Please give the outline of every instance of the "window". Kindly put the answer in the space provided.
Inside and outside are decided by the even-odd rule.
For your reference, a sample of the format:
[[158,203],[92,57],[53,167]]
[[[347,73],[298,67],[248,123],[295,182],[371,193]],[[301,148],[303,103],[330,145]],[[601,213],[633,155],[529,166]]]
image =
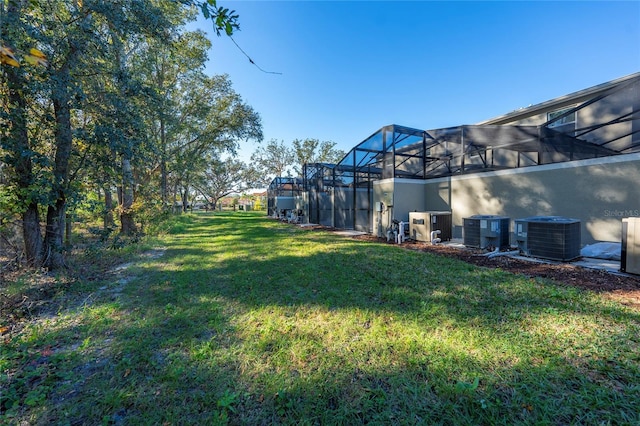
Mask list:
[[549,124],[549,127],[552,128],[568,125],[572,125],[571,127],[575,128],[576,120],[576,110],[568,114],[566,113],[574,108],[573,106],[561,109],[550,112],[547,115],[547,121],[555,120]]

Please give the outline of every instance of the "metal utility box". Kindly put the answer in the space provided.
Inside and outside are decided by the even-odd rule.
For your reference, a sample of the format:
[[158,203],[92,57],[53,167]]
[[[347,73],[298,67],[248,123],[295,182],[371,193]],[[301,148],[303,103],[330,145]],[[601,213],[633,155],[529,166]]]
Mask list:
[[501,249],[510,247],[509,234],[510,218],[508,217],[493,215],[475,215],[468,218],[463,218],[463,244],[466,246],[484,249],[492,247]]
[[633,274],[640,274],[640,217],[622,218],[622,236],[621,259],[621,271]]
[[569,261],[574,259],[580,257],[581,225],[580,220],[556,216],[539,216],[514,220],[516,245],[525,255],[561,261]]
[[449,241],[452,237],[452,216],[451,212],[441,211],[429,211],[425,212],[409,212],[409,228],[410,238],[417,241],[431,242],[431,232],[438,230],[442,232],[436,237],[443,241]]

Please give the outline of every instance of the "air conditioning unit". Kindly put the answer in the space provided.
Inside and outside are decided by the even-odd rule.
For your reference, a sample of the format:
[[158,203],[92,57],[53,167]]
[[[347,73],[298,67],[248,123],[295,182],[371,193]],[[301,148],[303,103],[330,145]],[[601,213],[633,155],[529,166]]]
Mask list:
[[560,261],[570,261],[580,256],[581,231],[581,224],[580,220],[556,216],[538,216],[514,220],[514,233],[517,246],[527,256],[537,257]]
[[509,247],[509,235],[510,217],[491,215],[475,215],[468,218],[463,218],[463,242],[465,246],[484,249],[489,248],[498,248],[500,249]]
[[449,241],[452,237],[452,216],[451,212],[441,211],[429,211],[425,212],[409,212],[409,230],[410,236],[413,240],[431,242],[431,231],[441,230],[437,237],[442,241]]
[[622,236],[621,259],[621,271],[633,274],[640,274],[640,217],[622,218]]

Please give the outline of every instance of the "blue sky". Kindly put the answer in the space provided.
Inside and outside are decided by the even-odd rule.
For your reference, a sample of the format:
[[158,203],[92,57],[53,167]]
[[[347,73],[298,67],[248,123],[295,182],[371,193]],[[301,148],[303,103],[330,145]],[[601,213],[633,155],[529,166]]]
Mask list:
[[[228,74],[236,91],[261,115],[265,140],[278,139],[290,144],[293,139],[314,138],[336,142],[338,148],[348,151],[382,126],[395,123],[425,130],[479,122],[518,109],[640,71],[640,1],[572,1],[562,2],[540,1],[446,2],[424,1],[394,2],[372,1],[246,1],[218,0],[219,5],[233,9],[240,15],[241,30],[234,35],[236,42],[262,68],[282,75],[263,73],[227,38],[213,36],[209,24],[201,20],[197,26],[208,32],[213,43],[207,68],[209,74]],[[246,159],[257,145],[245,142],[241,155]]]

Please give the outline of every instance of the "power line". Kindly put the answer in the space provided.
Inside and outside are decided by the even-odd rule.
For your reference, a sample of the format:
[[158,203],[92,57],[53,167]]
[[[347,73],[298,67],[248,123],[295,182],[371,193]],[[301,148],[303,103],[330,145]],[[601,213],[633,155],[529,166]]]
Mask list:
[[252,60],[250,56],[242,49],[234,39],[232,36],[228,36],[236,46],[249,60],[249,62],[255,66],[261,71],[265,73],[270,74],[282,75],[283,73],[279,72],[269,71],[265,70],[262,68]]

